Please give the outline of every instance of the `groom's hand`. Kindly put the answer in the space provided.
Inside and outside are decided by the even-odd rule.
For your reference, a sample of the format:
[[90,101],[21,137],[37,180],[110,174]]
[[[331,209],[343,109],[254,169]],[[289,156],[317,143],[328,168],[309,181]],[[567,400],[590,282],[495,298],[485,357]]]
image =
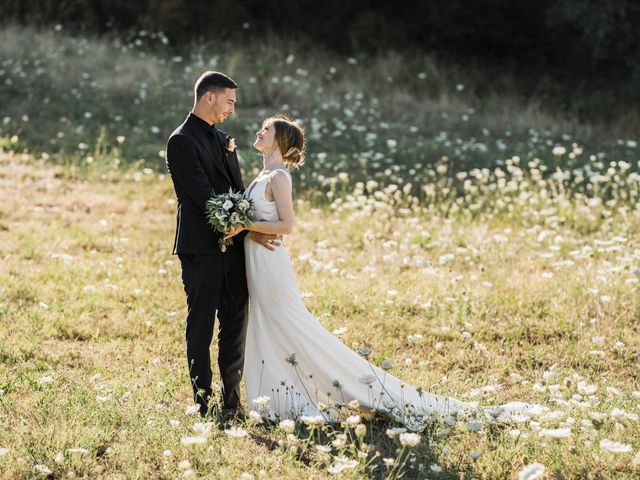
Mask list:
[[281,246],[281,235],[269,234],[265,234],[253,231],[249,231],[247,235],[251,240],[256,242],[269,250],[275,250],[275,247]]

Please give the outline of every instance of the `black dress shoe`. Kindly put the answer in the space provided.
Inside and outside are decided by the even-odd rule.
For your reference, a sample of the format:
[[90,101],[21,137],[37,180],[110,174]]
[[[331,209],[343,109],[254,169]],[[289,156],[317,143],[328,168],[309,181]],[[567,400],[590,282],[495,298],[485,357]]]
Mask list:
[[234,423],[244,423],[246,420],[246,416],[244,411],[241,406],[234,408],[224,408],[220,410],[220,424],[221,428],[226,428]]

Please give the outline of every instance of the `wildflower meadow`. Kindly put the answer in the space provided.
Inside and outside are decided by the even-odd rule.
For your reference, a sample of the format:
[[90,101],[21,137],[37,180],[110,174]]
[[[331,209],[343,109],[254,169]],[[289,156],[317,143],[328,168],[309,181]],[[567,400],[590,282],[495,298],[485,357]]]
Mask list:
[[[188,55],[172,52],[164,35],[143,31],[128,39],[79,37],[61,27],[39,30],[15,27],[0,32],[0,478],[172,479],[177,478],[399,478],[464,479],[637,478],[640,474],[640,383],[638,372],[640,301],[640,155],[637,135],[623,124],[598,127],[568,119],[511,95],[478,99],[464,70],[434,64],[427,58],[375,57],[369,61],[320,52],[311,59],[292,42],[270,37],[258,45],[195,45]],[[263,118],[280,111],[300,120],[309,138],[306,165],[293,172],[296,228],[285,240],[307,308],[327,329],[374,364],[422,390],[478,403],[478,415],[434,417],[424,431],[410,431],[385,416],[352,410],[341,423],[327,424],[321,416],[272,423],[259,414],[271,398],[243,399],[248,419],[226,427],[201,419],[191,397],[184,341],[186,306],[177,257],[171,255],[176,213],[175,194],[164,163],[165,140],[191,109],[193,81],[208,68],[223,71],[239,82],[237,114],[220,128],[236,139],[245,185],[259,172],[261,157],[250,147]],[[525,414],[503,415],[496,406],[516,401],[536,405]]]

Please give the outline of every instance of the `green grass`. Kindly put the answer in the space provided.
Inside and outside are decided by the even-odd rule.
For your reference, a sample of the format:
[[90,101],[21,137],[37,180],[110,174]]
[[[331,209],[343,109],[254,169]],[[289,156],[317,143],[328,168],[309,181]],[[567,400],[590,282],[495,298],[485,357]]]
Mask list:
[[[637,142],[622,123],[604,129],[556,116],[535,101],[527,103],[509,94],[481,98],[455,86],[471,82],[460,68],[436,66],[427,58],[403,59],[382,55],[363,63],[315,51],[313,57],[271,37],[258,46],[200,45],[179,59],[161,49],[154,36],[144,36],[142,47],[111,40],[72,38],[59,33],[10,28],[0,31],[0,97],[3,105],[0,138],[0,152],[0,450],[0,478],[29,478],[38,464],[52,470],[51,478],[177,478],[194,474],[206,478],[326,478],[340,455],[358,461],[342,475],[347,478],[512,478],[531,461],[546,465],[546,478],[636,478],[640,461],[638,354],[640,216]],[[469,431],[466,420],[439,419],[423,431],[419,448],[406,450],[385,433],[392,424],[382,418],[369,423],[363,440],[341,426],[313,432],[297,426],[298,445],[276,426],[243,425],[249,435],[235,440],[215,428],[202,446],[181,445],[199,419],[184,413],[191,401],[184,347],[185,302],[177,259],[170,254],[175,218],[175,199],[162,157],[165,139],[190,109],[192,81],[206,68],[219,68],[240,81],[238,116],[223,127],[238,139],[245,182],[258,172],[259,158],[249,146],[262,117],[281,110],[302,119],[309,135],[308,163],[294,174],[296,230],[286,241],[306,304],[315,317],[353,349],[369,345],[374,363],[390,358],[393,374],[425,389],[491,406],[518,400],[542,404],[552,413],[526,422],[497,425],[485,419],[479,432]],[[631,445],[632,453],[610,453],[599,446],[604,438]],[[539,430],[570,427],[570,438],[556,440],[540,436]],[[314,446],[343,440],[344,445],[324,454]],[[396,467],[386,466],[383,459],[397,459]]]
[[[183,343],[185,301],[179,278],[179,264],[170,254],[174,213],[171,182],[163,174],[116,170],[105,173],[95,164],[85,167],[81,176],[24,156],[2,156],[3,205],[0,218],[9,228],[0,232],[4,255],[0,275],[0,389],[0,448],[10,448],[0,459],[0,477],[28,477],[36,464],[46,465],[56,478],[69,475],[104,478],[176,478],[183,474],[178,464],[184,459],[203,478],[239,478],[243,473],[271,478],[324,478],[340,451],[334,447],[330,455],[315,451],[314,443],[327,444],[344,430],[350,435],[342,453],[357,460],[355,469],[344,471],[347,478],[382,478],[402,473],[408,478],[511,478],[529,462],[540,461],[553,474],[571,478],[634,478],[638,472],[632,461],[639,449],[637,359],[640,304],[637,296],[638,220],[614,211],[608,228],[585,232],[564,224],[542,225],[483,213],[484,221],[463,217],[449,218],[417,203],[409,213],[400,213],[410,199],[378,196],[378,205],[348,200],[350,192],[332,208],[316,208],[303,196],[296,201],[297,229],[287,242],[307,306],[323,325],[354,349],[367,344],[373,349],[372,361],[392,360],[393,374],[435,392],[492,405],[516,400],[539,403],[564,416],[497,426],[485,421],[481,432],[469,431],[463,419],[450,426],[436,422],[422,434],[420,448],[401,453],[401,468],[391,471],[381,460],[400,456],[398,440],[386,437],[387,421],[368,422],[364,446],[351,429],[327,429],[304,449],[309,434],[300,428],[301,444],[294,450],[284,433],[274,426],[244,425],[249,436],[234,440],[215,428],[203,446],[182,446],[181,438],[195,435],[191,427],[199,420],[184,413],[191,401]],[[602,438],[631,444],[634,453],[609,454],[599,447]],[[577,406],[579,380],[597,386],[590,405]],[[540,438],[538,429],[571,427],[571,438],[559,440]],[[592,412],[606,412],[606,418],[590,426]],[[474,461],[468,453],[477,451],[482,455]],[[38,383],[44,376],[53,378],[52,383]],[[614,408],[632,414],[627,419]],[[521,430],[518,439],[508,432]]]

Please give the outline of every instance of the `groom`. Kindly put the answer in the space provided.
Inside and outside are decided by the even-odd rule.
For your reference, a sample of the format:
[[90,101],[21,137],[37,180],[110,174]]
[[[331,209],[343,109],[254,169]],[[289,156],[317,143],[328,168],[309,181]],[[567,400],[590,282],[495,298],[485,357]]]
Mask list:
[[[247,317],[248,296],[242,235],[223,253],[218,246],[220,235],[208,225],[205,214],[205,203],[212,195],[228,192],[230,188],[236,191],[244,191],[244,186],[233,140],[217,129],[235,110],[237,84],[228,76],[219,72],[207,71],[197,81],[194,88],[194,107],[184,122],[170,136],[166,150],[167,167],[170,173],[177,198],[177,224],[173,253],[178,255],[181,263],[183,284],[187,299],[188,311],[186,325],[187,356],[195,400],[202,416],[210,415],[210,407],[212,375],[209,350],[213,335],[215,315],[219,318],[218,363],[222,384],[222,413],[224,418],[241,413],[239,386],[243,368]],[[249,238],[272,250],[277,236],[249,232]]]

